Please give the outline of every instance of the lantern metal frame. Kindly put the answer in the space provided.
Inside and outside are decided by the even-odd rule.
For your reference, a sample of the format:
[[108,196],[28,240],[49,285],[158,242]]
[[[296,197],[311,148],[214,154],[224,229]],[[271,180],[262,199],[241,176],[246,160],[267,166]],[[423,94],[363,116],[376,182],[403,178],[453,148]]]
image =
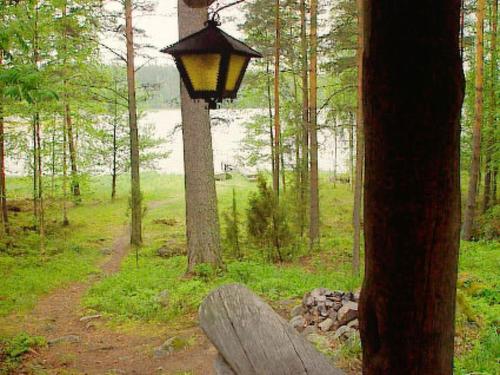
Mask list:
[[[217,104],[226,99],[233,101],[236,97],[251,59],[254,58],[261,58],[262,55],[244,43],[232,37],[219,28],[220,24],[216,19],[217,12],[213,17],[205,23],[205,28],[180,40],[176,43],[161,50],[161,52],[172,55],[188,93],[192,99],[204,99],[208,104],[210,109],[217,109]],[[187,69],[181,58],[187,55],[207,55],[209,54],[216,54],[220,56],[220,60],[218,69],[216,89],[212,91],[202,90],[196,90],[193,85]],[[228,79],[230,67],[230,60],[232,55],[244,57],[245,61],[242,67],[233,90],[226,90],[226,84]]]

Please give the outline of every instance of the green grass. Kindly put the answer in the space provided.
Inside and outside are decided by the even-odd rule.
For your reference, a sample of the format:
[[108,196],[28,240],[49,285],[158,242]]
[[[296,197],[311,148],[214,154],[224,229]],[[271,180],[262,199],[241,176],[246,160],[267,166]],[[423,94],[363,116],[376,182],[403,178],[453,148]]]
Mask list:
[[[241,227],[241,237],[244,259],[236,262],[224,245],[224,259],[227,269],[216,272],[205,266],[198,267],[196,276],[186,277],[186,257],[181,255],[166,259],[157,256],[157,249],[165,245],[176,248],[180,254],[185,247],[185,209],[182,176],[170,176],[148,173],[141,176],[145,206],[144,228],[145,244],[139,251],[138,263],[133,253],[125,258],[120,272],[102,279],[89,290],[83,301],[85,308],[107,315],[113,322],[134,323],[152,322],[164,325],[182,326],[196,324],[196,313],[201,302],[210,291],[220,285],[231,283],[243,283],[271,303],[292,299],[299,300],[304,293],[316,287],[350,290],[358,289],[362,280],[351,276],[352,248],[352,192],[349,186],[340,184],[335,187],[322,175],[321,191],[322,223],[321,251],[308,254],[306,240],[297,240],[293,243],[295,256],[292,261],[281,265],[265,263],[263,253],[247,238],[245,227]],[[28,228],[33,223],[30,208],[30,179],[12,179],[8,181],[10,199],[23,208],[21,213],[11,215],[13,231],[12,246],[2,251],[0,239],[0,317],[15,312],[23,312],[34,306],[39,297],[54,289],[97,272],[99,263],[104,257],[100,250],[109,248],[128,220],[128,193],[130,188],[127,175],[119,179],[117,202],[111,203],[109,197],[110,179],[106,177],[89,178],[83,186],[83,201],[69,208],[70,227],[61,227],[61,207],[57,199],[48,199],[47,255],[42,258],[39,254],[38,236]],[[459,273],[456,374],[497,374],[500,355],[499,325],[500,309],[499,279],[500,259],[500,246],[498,241],[462,243]],[[240,175],[231,180],[217,183],[221,229],[224,234],[224,221],[221,216],[232,207],[232,190],[236,190],[238,211],[244,224],[249,194],[257,188]],[[345,361],[360,355],[358,343],[351,348],[342,348],[338,354]],[[165,307],[158,298],[163,289],[169,292],[169,304]],[[285,196],[289,200],[294,197],[290,187]]]

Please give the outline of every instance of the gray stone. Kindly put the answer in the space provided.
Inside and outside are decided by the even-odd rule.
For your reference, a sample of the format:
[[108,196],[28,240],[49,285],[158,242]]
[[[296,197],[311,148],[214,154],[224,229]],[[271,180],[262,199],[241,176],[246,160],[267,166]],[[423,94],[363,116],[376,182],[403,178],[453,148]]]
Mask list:
[[303,304],[306,306],[310,307],[314,305],[315,301],[315,300],[311,295],[307,295],[304,297]]
[[334,339],[338,339],[342,338],[345,334],[351,330],[350,328],[344,325],[337,329],[334,336]]
[[315,297],[315,299],[317,302],[318,303],[326,303],[327,298],[326,297],[325,295],[320,295],[317,297]]
[[96,315],[85,316],[81,318],[80,317],[80,322],[90,322],[92,320],[98,319],[102,317],[102,315],[98,314]]
[[156,358],[161,358],[169,355],[175,351],[176,349],[176,342],[181,339],[176,336],[174,336],[165,341],[161,346],[155,349],[154,354]]
[[314,298],[318,298],[319,296],[323,296],[329,291],[325,288],[316,288],[311,292],[311,296]]
[[303,330],[306,324],[306,322],[305,318],[300,315],[299,315],[297,316],[296,316],[290,320],[290,323],[296,330],[301,331]]
[[334,321],[331,319],[329,318],[327,319],[318,325],[318,327],[322,330],[320,331],[326,332],[330,330],[334,324]]
[[336,320],[338,315],[337,311],[334,310],[334,309],[330,309],[332,310],[329,310],[329,318],[333,320],[334,321]]
[[358,318],[358,304],[354,302],[346,302],[338,312],[338,317],[339,325],[343,325],[346,324],[355,319]]
[[339,311],[342,307],[343,306],[341,302],[335,302],[333,308],[335,311]]
[[318,307],[318,311],[321,317],[327,317],[329,313],[329,310],[326,305],[319,305]]
[[167,307],[169,306],[170,296],[169,291],[167,290],[162,290],[158,295],[158,301],[163,307]]
[[291,318],[293,318],[300,315],[303,315],[305,311],[302,305],[296,305],[291,311]]
[[64,336],[50,340],[48,341],[48,345],[54,345],[62,343],[77,343],[81,342],[81,340],[80,336],[74,335],[66,335],[68,336]]
[[359,329],[359,321],[360,320],[356,319],[352,321],[347,324],[348,327],[350,328],[357,329],[355,330]]

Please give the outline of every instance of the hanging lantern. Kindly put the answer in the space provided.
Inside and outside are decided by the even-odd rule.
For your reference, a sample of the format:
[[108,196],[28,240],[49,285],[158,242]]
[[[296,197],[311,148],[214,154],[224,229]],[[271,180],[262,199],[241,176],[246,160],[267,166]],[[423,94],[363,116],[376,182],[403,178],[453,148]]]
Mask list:
[[192,99],[204,99],[209,105],[209,109],[217,109],[217,104],[226,99],[235,99],[251,58],[259,58],[263,56],[242,42],[230,36],[219,28],[219,23],[213,19],[206,22],[206,27],[170,46],[160,51],[173,56],[181,77],[189,94]]

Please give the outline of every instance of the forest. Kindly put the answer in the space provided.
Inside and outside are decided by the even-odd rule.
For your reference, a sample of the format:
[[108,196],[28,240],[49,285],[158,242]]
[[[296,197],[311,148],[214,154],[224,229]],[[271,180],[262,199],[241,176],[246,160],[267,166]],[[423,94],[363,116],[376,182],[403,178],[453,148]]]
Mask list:
[[[265,374],[238,369],[202,319],[215,289],[234,284],[243,285],[266,303],[306,346],[311,344],[332,367],[346,374],[496,375],[500,373],[500,208],[497,189],[500,163],[498,27],[498,0],[427,0],[411,9],[410,1],[336,0],[106,0],[0,0],[0,374],[170,374],[174,375]],[[191,99],[178,61],[159,50],[208,26],[210,17],[220,23],[220,28],[263,56],[251,60],[237,96],[209,110],[206,102]],[[232,372],[213,369],[220,357]],[[271,369],[266,374],[287,374]]]

